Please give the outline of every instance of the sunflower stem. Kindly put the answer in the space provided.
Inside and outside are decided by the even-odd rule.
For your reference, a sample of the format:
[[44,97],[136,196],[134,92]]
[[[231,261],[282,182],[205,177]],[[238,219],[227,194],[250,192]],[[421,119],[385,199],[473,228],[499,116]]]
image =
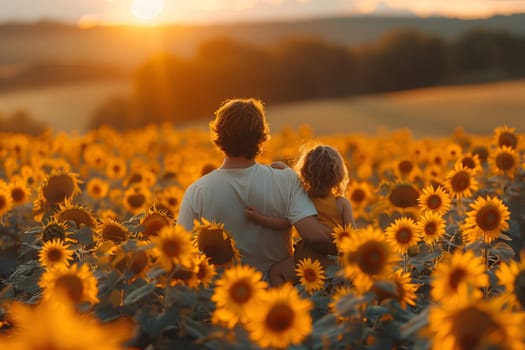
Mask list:
[[[488,275],[489,267],[489,259],[488,248],[485,244],[485,246],[483,250],[483,254],[486,266],[486,271]],[[488,286],[484,288],[484,296],[486,300],[488,298],[488,294],[489,286]],[[485,234],[484,236],[484,243],[485,241]]]

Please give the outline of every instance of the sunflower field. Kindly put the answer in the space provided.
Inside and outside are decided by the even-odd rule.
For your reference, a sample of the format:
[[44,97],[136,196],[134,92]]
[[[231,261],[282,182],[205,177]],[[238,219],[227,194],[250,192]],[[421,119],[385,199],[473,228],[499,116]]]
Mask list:
[[176,225],[177,210],[187,185],[221,165],[222,157],[205,131],[176,129],[169,124],[128,131],[100,128],[81,135],[49,131],[36,137],[19,134],[3,134],[0,139],[0,348],[21,350],[166,349],[525,349],[525,312],[525,210],[524,135],[504,124],[489,135],[471,135],[458,127],[450,136],[415,139],[407,128],[373,136],[355,134],[315,137],[308,126],[273,134],[258,161],[265,164],[277,160],[292,162],[304,142],[315,140],[338,148],[347,163],[351,180],[346,195],[353,207],[357,227],[335,227],[333,237],[339,253],[326,268],[316,260],[305,258],[296,265],[297,283],[271,288],[254,268],[242,264],[233,239],[220,222],[200,221],[191,233]]

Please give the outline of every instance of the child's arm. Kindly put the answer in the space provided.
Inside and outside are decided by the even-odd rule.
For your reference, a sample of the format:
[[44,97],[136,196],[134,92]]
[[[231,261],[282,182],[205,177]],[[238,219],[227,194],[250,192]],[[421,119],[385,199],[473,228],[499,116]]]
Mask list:
[[356,228],[356,225],[355,220],[353,214],[352,207],[350,202],[347,198],[340,196],[336,198],[336,201],[337,205],[342,215],[344,225],[349,225],[349,224],[354,228]]
[[278,230],[287,229],[291,226],[287,219],[279,217],[273,217],[261,214],[251,207],[247,207],[245,210],[245,214],[248,219],[254,221],[263,226]]

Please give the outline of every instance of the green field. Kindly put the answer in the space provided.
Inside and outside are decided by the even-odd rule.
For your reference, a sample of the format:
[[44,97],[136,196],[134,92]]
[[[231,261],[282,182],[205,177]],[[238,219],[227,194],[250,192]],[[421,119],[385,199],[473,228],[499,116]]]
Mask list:
[[[340,133],[363,133],[374,135],[383,130],[410,128],[415,137],[450,135],[456,126],[463,126],[467,132],[478,134],[492,133],[493,128],[505,124],[516,128],[522,133],[525,129],[525,80],[480,85],[430,88],[386,94],[363,96],[340,99],[331,99],[292,103],[275,106],[267,106],[267,114],[272,130],[276,132],[287,126],[295,127],[304,124],[311,125],[316,135]],[[50,88],[43,90],[29,90],[0,94],[0,114],[10,113],[19,108],[25,108],[38,120],[42,120],[55,129],[60,130],[85,132],[91,115],[97,106],[112,94],[130,94],[131,84],[121,81],[110,82],[83,84]],[[200,122],[188,126],[206,128],[206,122]]]

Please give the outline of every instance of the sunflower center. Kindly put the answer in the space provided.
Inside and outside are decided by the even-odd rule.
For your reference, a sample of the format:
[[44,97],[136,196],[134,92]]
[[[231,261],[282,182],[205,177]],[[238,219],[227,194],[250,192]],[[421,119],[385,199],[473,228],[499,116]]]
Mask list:
[[295,315],[293,309],[289,306],[282,303],[278,303],[273,306],[268,313],[265,320],[266,325],[267,329],[269,329],[274,332],[279,333],[283,332],[287,330],[292,326],[294,319]]
[[487,160],[489,153],[488,154],[488,149],[484,146],[477,146],[472,150],[472,154],[478,156],[480,161],[483,162],[484,162]]
[[102,230],[102,236],[104,240],[110,240],[118,244],[127,239],[127,233],[120,227],[116,225],[108,224],[106,224]]
[[451,180],[451,186],[453,191],[457,193],[463,192],[469,188],[471,179],[470,180],[470,176],[468,173],[464,171],[460,171],[453,176]]
[[351,198],[352,202],[356,203],[360,203],[363,202],[366,197],[365,192],[361,189],[357,188],[359,189],[355,189],[352,191]]
[[130,270],[136,274],[138,274],[144,270],[144,269],[147,265],[148,261],[148,257],[145,251],[136,251],[130,266]]
[[452,271],[452,272],[449,277],[449,285],[452,290],[457,291],[458,287],[460,283],[466,275],[466,271],[461,268],[457,268]]
[[198,237],[198,246],[201,251],[209,258],[211,263],[218,265],[226,264],[234,258],[234,251],[230,239],[224,238],[222,230],[212,230],[204,229],[199,232]]
[[467,168],[474,169],[476,166],[476,164],[473,158],[471,157],[464,157],[462,160],[462,165]]
[[303,274],[304,278],[307,282],[313,282],[317,281],[317,274],[315,270],[308,268],[303,270]]
[[243,304],[247,302],[251,298],[253,293],[251,285],[245,280],[241,280],[234,283],[229,290],[230,297],[235,303],[239,304]]
[[496,162],[495,160],[496,166],[497,168],[503,171],[507,171],[512,169],[515,165],[514,157],[509,153],[500,153],[496,158]]
[[507,132],[502,132],[499,136],[498,140],[498,144],[500,147],[503,146],[507,146],[511,148],[515,149],[517,145],[517,138],[513,133]]
[[491,231],[496,229],[499,225],[501,220],[501,216],[498,208],[490,205],[484,207],[479,210],[476,216],[476,222],[480,229],[484,231]]
[[400,172],[400,173],[405,175],[410,173],[412,170],[414,166],[412,162],[408,160],[402,160],[398,165],[398,169]]
[[174,197],[169,197],[167,201],[168,205],[172,207],[177,205],[178,201],[178,199]]
[[47,259],[52,263],[56,263],[62,260],[63,256],[61,249],[53,248],[47,251]]
[[127,203],[133,208],[141,208],[145,202],[146,200],[145,196],[144,195],[140,193],[135,193],[137,194],[132,194],[127,197]]
[[71,300],[77,303],[81,301],[82,296],[83,292],[83,285],[82,280],[76,276],[70,274],[66,274],[59,277],[55,282],[55,286],[65,292]]
[[398,229],[396,233],[396,241],[401,244],[406,244],[410,242],[412,238],[413,235],[412,230],[406,227],[401,227],[403,228]]
[[437,230],[437,226],[435,222],[427,222],[424,227],[424,233],[428,236],[432,236],[436,234]]
[[397,207],[404,208],[415,206],[417,206],[418,202],[417,199],[419,196],[418,190],[409,184],[400,184],[395,187],[391,192],[389,199],[392,204]]
[[3,195],[0,195],[0,210],[1,210],[5,208],[6,208],[7,204],[7,200],[6,199]]
[[92,216],[87,212],[83,209],[77,208],[70,208],[60,212],[57,215],[59,220],[67,222],[70,221],[74,221],[79,228],[81,224],[83,224],[88,227],[93,228],[96,224]]
[[357,263],[359,267],[365,274],[372,275],[379,274],[383,269],[386,263],[387,253],[382,243],[377,241],[370,241],[365,243],[358,249],[357,254]]
[[521,270],[517,276],[516,277],[514,283],[514,292],[516,297],[522,306],[522,307],[525,306],[525,270]]
[[96,184],[94,185],[93,185],[91,189],[92,193],[96,196],[99,196],[102,192],[102,190],[100,186]]
[[454,335],[458,349],[464,350],[471,349],[478,349],[481,344],[482,346],[483,341],[496,333],[500,333],[501,330],[498,324],[494,322],[490,315],[474,306],[471,306],[457,312],[452,323],[452,332]]
[[181,248],[177,241],[173,240],[166,240],[162,242],[162,250],[166,256],[170,257],[174,257],[179,255]]
[[128,181],[130,184],[135,183],[139,183],[143,180],[143,176],[139,173],[135,173],[131,175]]
[[45,242],[47,242],[57,238],[61,240],[65,240],[65,232],[64,228],[57,224],[52,223],[46,226],[43,231],[42,240]]
[[51,177],[43,189],[43,194],[47,201],[52,205],[63,202],[66,198],[70,198],[74,194],[75,184],[72,178],[67,174],[59,174]]
[[433,194],[435,195],[430,195],[427,200],[427,207],[431,210],[435,210],[439,209],[442,205],[442,201],[441,196]]
[[144,219],[143,223],[142,223],[145,228],[143,233],[147,236],[158,236],[159,231],[163,228],[162,227],[166,226],[170,223],[167,220],[158,214],[154,213],[156,214],[152,214]]
[[20,188],[16,187],[11,190],[11,196],[14,201],[18,203],[23,202],[26,196],[25,197],[25,192]]

